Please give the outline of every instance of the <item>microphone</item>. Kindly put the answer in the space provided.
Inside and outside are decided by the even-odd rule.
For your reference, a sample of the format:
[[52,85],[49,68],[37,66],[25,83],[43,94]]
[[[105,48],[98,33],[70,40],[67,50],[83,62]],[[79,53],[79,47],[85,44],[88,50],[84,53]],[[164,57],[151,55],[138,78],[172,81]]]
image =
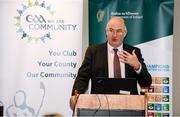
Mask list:
[[3,104],[0,100],[0,117],[3,117]]
[[74,99],[72,99],[72,102],[73,114],[72,116],[76,115],[75,114],[76,105],[78,101],[78,97],[79,99],[80,94],[78,90],[75,90],[74,92],[75,96],[74,94]]

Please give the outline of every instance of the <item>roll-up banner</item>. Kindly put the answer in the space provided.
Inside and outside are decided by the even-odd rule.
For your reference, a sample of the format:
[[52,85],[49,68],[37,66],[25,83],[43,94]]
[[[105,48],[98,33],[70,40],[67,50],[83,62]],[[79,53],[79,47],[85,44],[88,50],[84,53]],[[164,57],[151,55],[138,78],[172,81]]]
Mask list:
[[127,27],[128,33],[124,41],[125,43],[141,48],[142,54],[148,69],[148,70],[152,76],[153,81],[151,86],[148,90],[148,105],[147,103],[148,116],[172,116],[172,86],[173,80],[172,71],[173,37],[173,24],[174,0],[89,0],[89,41],[90,45],[101,43],[106,41],[105,29],[107,21],[109,20],[111,16],[121,16],[125,20]]
[[4,116],[17,116],[21,117],[26,116],[30,116],[34,117],[57,113],[63,116],[71,116],[72,111],[69,106],[69,101],[71,94],[72,85],[77,74],[77,71],[80,66],[82,57],[82,5],[83,0],[0,0],[0,12],[1,16],[0,21],[0,101],[3,106],[4,112]]

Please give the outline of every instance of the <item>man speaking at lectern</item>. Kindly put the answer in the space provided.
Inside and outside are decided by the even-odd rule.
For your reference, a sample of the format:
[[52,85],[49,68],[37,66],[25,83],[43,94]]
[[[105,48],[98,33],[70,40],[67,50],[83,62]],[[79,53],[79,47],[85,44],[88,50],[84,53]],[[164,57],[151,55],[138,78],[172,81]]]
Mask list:
[[[86,51],[85,57],[81,66],[79,69],[77,76],[74,83],[72,91],[72,95],[75,95],[75,92],[80,94],[85,93],[88,87],[89,79],[93,80],[99,77],[120,78],[135,78],[141,87],[149,87],[151,84],[152,80],[151,76],[148,71],[144,62],[144,60],[142,57],[140,49],[126,44],[123,44],[123,41],[127,33],[125,22],[121,17],[117,16],[113,16],[108,22],[105,30],[106,32],[107,42],[102,44],[90,46]],[[93,89],[97,86],[92,82],[91,89],[91,93],[93,93]]]

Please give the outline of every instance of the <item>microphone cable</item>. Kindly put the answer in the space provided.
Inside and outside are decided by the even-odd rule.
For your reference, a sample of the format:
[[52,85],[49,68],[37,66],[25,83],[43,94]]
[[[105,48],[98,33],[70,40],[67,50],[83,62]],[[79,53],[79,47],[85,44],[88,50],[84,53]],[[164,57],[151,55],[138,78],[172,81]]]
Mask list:
[[109,117],[110,117],[110,112],[109,105],[109,101],[107,95],[103,95],[106,97],[106,100],[108,108],[107,111],[108,109],[108,113]]
[[93,116],[94,117],[101,107],[101,102],[99,97],[97,93],[96,95],[97,99],[98,99],[99,105],[99,107],[94,111]]

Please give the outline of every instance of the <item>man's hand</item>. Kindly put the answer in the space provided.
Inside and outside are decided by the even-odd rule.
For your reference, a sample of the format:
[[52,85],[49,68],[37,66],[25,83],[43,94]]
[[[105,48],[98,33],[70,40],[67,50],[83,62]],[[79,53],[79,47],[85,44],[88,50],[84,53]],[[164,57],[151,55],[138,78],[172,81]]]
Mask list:
[[121,62],[128,64],[134,68],[134,70],[139,70],[140,66],[141,63],[139,61],[135,53],[135,50],[132,51],[132,54],[126,51],[122,50],[122,51],[118,53],[119,57]]

